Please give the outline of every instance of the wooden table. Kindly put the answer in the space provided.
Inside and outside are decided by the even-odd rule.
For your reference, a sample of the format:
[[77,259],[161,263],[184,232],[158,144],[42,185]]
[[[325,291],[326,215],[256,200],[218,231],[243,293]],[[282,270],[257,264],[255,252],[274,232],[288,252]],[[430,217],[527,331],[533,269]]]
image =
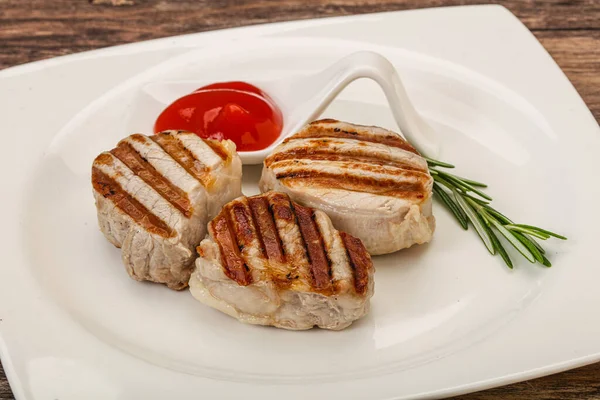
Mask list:
[[[0,0],[0,69],[36,60],[108,46],[162,37],[229,27],[271,22],[436,6],[484,3],[488,1],[450,0],[340,0],[324,1],[302,0],[258,0],[250,1],[228,0]],[[598,120],[600,116],[600,0],[565,1],[561,0],[533,1],[499,1],[520,18],[533,32],[566,73]],[[464,400],[483,399],[600,399],[600,363],[539,379],[460,397]],[[0,365],[0,400],[12,400],[13,396]]]

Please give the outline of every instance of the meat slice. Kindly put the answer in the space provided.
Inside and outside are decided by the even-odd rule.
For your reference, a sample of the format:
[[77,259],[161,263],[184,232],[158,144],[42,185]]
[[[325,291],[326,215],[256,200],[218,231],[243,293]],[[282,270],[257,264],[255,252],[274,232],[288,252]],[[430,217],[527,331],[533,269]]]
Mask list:
[[102,153],[95,159],[92,169],[92,181],[98,214],[100,229],[111,243],[122,249],[122,260],[131,278],[162,283],[173,289],[183,289],[187,286],[195,257],[195,248],[206,234],[206,225],[228,201],[241,195],[241,161],[235,150],[235,144],[229,140],[221,142],[201,139],[193,133],[182,131],[167,131],[151,136],[135,134],[124,139],[111,151]]
[[389,253],[431,240],[435,227],[431,201],[433,180],[429,173],[426,160],[407,142],[396,133],[381,128],[356,125],[333,120],[320,120],[310,124],[275,148],[272,154],[265,159],[260,185],[261,191],[274,190],[287,193],[295,202],[324,211],[331,219],[335,227],[361,239],[370,254],[375,255]]
[[374,291],[373,278],[374,268],[369,255],[359,239],[335,229],[325,213],[291,202],[286,194],[273,192],[253,197],[241,197],[225,205],[217,217],[208,224],[208,236],[198,247],[199,257],[196,261],[196,268],[190,279],[190,291],[196,299],[246,323],[268,325],[295,330],[309,329],[315,326],[336,330],[343,329],[368,312],[370,299]]

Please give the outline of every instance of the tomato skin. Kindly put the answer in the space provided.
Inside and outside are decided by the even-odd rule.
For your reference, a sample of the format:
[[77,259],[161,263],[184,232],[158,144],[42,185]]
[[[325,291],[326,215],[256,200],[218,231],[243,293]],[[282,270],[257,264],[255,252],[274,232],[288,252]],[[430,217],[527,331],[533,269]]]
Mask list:
[[258,88],[245,82],[222,82],[205,86],[176,100],[165,109],[156,120],[154,128],[155,133],[170,129],[191,131],[203,138],[208,138],[220,140],[229,139],[236,143],[237,151],[251,151],[264,149],[274,142],[280,135],[283,125],[283,118],[281,112],[268,95]]

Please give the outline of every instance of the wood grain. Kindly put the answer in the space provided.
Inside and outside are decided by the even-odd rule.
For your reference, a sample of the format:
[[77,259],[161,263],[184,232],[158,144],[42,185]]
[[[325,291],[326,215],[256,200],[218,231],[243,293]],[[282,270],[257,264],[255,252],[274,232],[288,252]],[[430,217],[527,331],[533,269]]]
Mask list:
[[[568,77],[580,94],[592,112],[598,122],[600,119],[600,30],[564,30],[558,31],[547,30],[543,31],[533,31],[536,36],[553,57]],[[600,22],[600,11],[596,16]]]
[[[378,1],[356,0],[313,1],[297,0],[256,0],[250,1],[228,0],[53,0],[0,0],[0,69],[36,60],[103,47],[155,38],[238,26],[290,20],[325,17],[446,5],[482,4],[490,1],[468,0],[388,0]],[[533,1],[508,0],[499,2],[516,14],[536,35],[567,74],[593,112],[596,119],[600,119],[600,89],[598,71],[600,59],[600,0],[565,1],[561,0]]]
[[556,400],[567,400],[571,399],[584,400],[596,400],[600,399],[600,363],[596,363],[588,366],[554,375],[497,388],[462,396],[455,397],[454,400],[527,400],[533,399]]
[[[20,0],[0,0],[0,69],[45,58],[120,44],[168,36],[239,26],[271,22],[440,6],[491,3],[479,0],[337,0],[326,1],[308,0]],[[587,103],[598,121],[600,118],[600,0],[562,0],[533,1],[529,0],[496,1],[507,7],[527,25],[558,63]],[[460,400],[573,399],[600,399],[600,363],[551,376],[459,397]],[[0,364],[0,400],[13,400],[12,394]]]
[[[133,5],[113,6],[106,4],[116,0],[96,0],[99,4],[92,4],[84,0],[0,0],[0,46],[3,50],[0,55],[0,68],[49,57],[95,48],[173,35],[237,26],[289,20],[324,17],[437,6],[488,3],[480,0],[411,0],[407,1],[389,0],[376,1],[354,0],[315,1],[297,0],[260,0],[250,1],[228,0],[129,0]],[[536,2],[515,0],[501,2],[517,15],[531,30],[598,29],[600,10],[600,4],[597,0],[581,1],[565,1],[553,0]]]
[[0,400],[13,400],[14,398],[12,394],[11,390],[5,375],[2,365],[0,361]]

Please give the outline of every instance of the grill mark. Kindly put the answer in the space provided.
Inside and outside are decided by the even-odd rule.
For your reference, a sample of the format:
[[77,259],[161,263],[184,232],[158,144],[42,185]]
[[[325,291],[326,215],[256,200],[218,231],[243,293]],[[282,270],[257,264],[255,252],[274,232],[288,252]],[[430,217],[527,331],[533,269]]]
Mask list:
[[211,223],[212,232],[215,240],[218,244],[223,262],[224,271],[227,276],[242,286],[246,286],[252,283],[252,278],[244,261],[240,253],[238,245],[231,228],[231,224],[227,216],[228,210],[224,209]]
[[333,188],[337,189],[403,198],[404,199],[408,198],[425,199],[425,189],[422,182],[399,182],[392,179],[367,177],[365,176],[355,176],[348,174],[338,174],[318,171],[300,170],[299,171],[289,172],[276,174],[276,178],[280,180],[288,186],[300,180],[309,181],[311,187]]
[[274,219],[284,220],[288,222],[295,222],[295,218],[292,210],[290,201],[288,196],[284,194],[280,193],[274,193],[269,196],[271,201],[271,210],[273,214]]
[[195,158],[192,152],[188,149],[170,133],[164,132],[151,136],[151,139],[155,142],[178,163],[192,176],[200,182],[205,187],[209,187],[212,183],[213,179],[210,175],[210,170],[199,160]]
[[[299,249],[295,249],[290,252],[286,249],[283,234],[278,225],[278,221],[283,221],[287,225],[292,225],[297,228],[296,216],[293,211],[291,200],[287,194],[275,192],[270,192],[263,196],[267,199],[274,221],[276,234],[279,241],[281,243],[283,256],[289,266],[290,271],[288,275],[288,279],[296,279],[306,276],[310,274],[305,245],[302,244]],[[301,231],[299,233],[300,237],[300,241],[302,241]],[[304,282],[302,280],[297,282]]]
[[281,241],[276,228],[273,215],[269,207],[267,199],[263,196],[257,196],[249,198],[248,199],[249,206],[253,217],[254,223],[257,228],[258,237],[263,249],[263,253],[265,253],[269,261],[274,261],[279,263],[283,263],[286,261],[282,246]]
[[191,217],[193,211],[189,200],[186,193],[160,174],[153,166],[134,149],[129,143],[122,142],[114,149],[110,152],[127,166],[135,175],[139,177],[187,217]]
[[382,135],[377,135],[369,134],[364,128],[364,131],[359,131],[360,127],[348,127],[347,130],[337,127],[326,125],[333,125],[329,120],[325,126],[318,121],[315,121],[307,126],[295,135],[285,140],[284,143],[301,138],[340,138],[381,144],[402,149],[415,154],[419,154],[416,149],[398,135],[393,133]]
[[134,134],[130,136],[131,140],[132,140],[139,143],[144,144],[146,143],[146,139],[147,137],[143,135],[138,133],[139,134]]
[[353,272],[354,278],[354,286],[357,294],[364,295],[368,288],[369,278],[369,273],[373,267],[372,261],[361,240],[350,235],[344,232],[339,232],[347,252],[349,262]]
[[150,211],[146,207],[122,189],[118,182],[96,167],[92,167],[92,182],[94,189],[104,197],[112,202],[121,210],[148,232],[154,234],[164,237],[173,237],[176,233],[170,229],[167,224],[160,219]]
[[[412,179],[419,180],[429,180],[430,178],[428,173],[421,171],[407,170],[364,163],[353,162],[352,160],[344,160],[344,164],[339,166],[339,170],[345,175],[355,175],[363,172],[368,173],[374,173],[388,176],[388,177]],[[302,170],[303,167],[310,167],[313,160],[307,160],[310,161],[301,163],[299,160],[284,160],[276,163],[272,168],[280,171],[291,168],[297,171]],[[384,178],[372,178],[375,179],[386,179]]]
[[237,239],[238,247],[241,251],[243,247],[252,245],[255,234],[254,235],[255,230],[251,213],[248,211],[243,203],[237,201],[230,205],[232,223],[234,234]]
[[382,166],[388,166],[410,171],[416,171],[427,172],[427,168],[420,167],[410,163],[395,160],[385,159],[380,155],[367,155],[363,150],[349,151],[342,153],[337,150],[332,150],[315,147],[300,147],[294,149],[273,154],[265,160],[265,166],[268,167],[277,162],[291,160],[297,160],[302,159],[314,161],[351,161],[359,163],[364,163]]
[[325,252],[323,241],[319,231],[316,226],[314,219],[314,214],[312,209],[293,203],[294,210],[300,231],[305,247],[309,262],[313,287],[318,290],[331,290],[331,267]]
[[224,161],[230,161],[230,155],[226,148],[220,142],[216,140],[206,139],[202,139],[213,151],[216,154]]
[[96,158],[93,163],[95,165],[112,165],[113,163],[113,157],[109,154],[105,152],[96,157]]

